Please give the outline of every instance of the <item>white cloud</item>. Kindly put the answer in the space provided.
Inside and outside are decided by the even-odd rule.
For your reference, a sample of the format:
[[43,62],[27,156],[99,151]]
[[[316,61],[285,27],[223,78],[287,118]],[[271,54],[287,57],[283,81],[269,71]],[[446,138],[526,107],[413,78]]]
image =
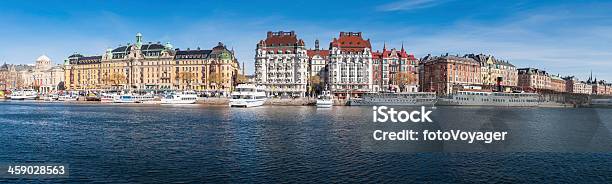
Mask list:
[[398,1],[389,3],[381,5],[377,7],[377,10],[382,11],[408,11],[418,9],[428,8],[437,6],[444,3],[448,2],[450,0],[400,0]]

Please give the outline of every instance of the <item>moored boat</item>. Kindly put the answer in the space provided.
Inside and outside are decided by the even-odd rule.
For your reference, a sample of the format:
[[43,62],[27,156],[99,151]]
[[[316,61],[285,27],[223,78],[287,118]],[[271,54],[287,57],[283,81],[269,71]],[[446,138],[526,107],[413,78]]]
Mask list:
[[10,95],[10,99],[13,100],[36,100],[38,97],[38,95],[36,91],[32,89],[22,89],[24,90],[15,91]]
[[323,91],[323,94],[319,95],[316,101],[316,107],[321,108],[329,108],[333,106],[333,98],[329,91]]
[[60,101],[77,101],[78,99],[78,92],[74,91],[69,91],[64,94],[59,96],[58,99]]
[[135,98],[136,103],[153,104],[157,104],[161,103],[161,101],[158,97],[151,93],[147,93],[149,94],[138,95],[134,96]]
[[533,107],[539,105],[539,95],[536,93],[515,93],[493,92],[469,91],[459,91],[444,98],[439,98],[437,105],[458,106],[489,106],[512,107]]
[[349,106],[376,106],[380,105],[397,106],[431,106],[435,104],[436,98],[435,93],[429,92],[413,92],[409,93],[370,93],[364,94],[361,98],[353,99],[349,99]]
[[116,98],[113,99],[113,103],[136,103],[136,98],[134,98],[134,95],[130,94],[124,94],[120,95]]
[[230,107],[255,107],[264,105],[264,104],[267,99],[264,86],[257,85],[251,84],[239,84],[234,92],[231,93],[231,98],[229,104]]
[[197,94],[195,92],[191,91],[182,91],[184,92],[179,92],[173,93],[166,95],[162,98],[161,99],[160,103],[163,104],[192,104],[196,103],[197,98]]

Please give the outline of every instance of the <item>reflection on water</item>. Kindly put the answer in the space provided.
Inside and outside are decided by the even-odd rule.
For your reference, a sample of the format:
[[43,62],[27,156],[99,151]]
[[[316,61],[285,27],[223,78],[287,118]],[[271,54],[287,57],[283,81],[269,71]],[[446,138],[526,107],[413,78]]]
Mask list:
[[[52,179],[58,181],[101,182],[119,183],[130,182],[237,182],[267,182],[274,183],[290,181],[315,182],[378,182],[382,181],[409,182],[472,182],[485,181],[508,182],[599,182],[612,181],[612,154],[606,153],[470,153],[441,153],[361,152],[360,138],[356,130],[359,123],[371,121],[371,108],[337,107],[330,109],[319,109],[312,107],[263,107],[244,109],[235,109],[194,105],[186,106],[138,106],[3,102],[0,107],[0,162],[16,163],[31,162],[64,163],[70,166],[70,179]],[[435,117],[453,119],[455,123],[466,121],[480,121],[488,127],[520,127],[532,135],[549,139],[572,139],[560,134],[567,132],[595,132],[593,137],[609,138],[611,111],[607,109],[506,109],[502,111],[492,109],[457,108],[438,107],[437,113],[444,112],[444,116]],[[542,130],[558,130],[559,134],[539,135]],[[598,121],[583,115],[594,112]],[[544,145],[534,141],[533,145]]]

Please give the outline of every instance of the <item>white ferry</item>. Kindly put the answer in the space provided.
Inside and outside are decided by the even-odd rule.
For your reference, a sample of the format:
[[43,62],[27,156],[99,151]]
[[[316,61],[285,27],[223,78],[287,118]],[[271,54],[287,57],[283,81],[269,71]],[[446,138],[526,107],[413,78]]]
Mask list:
[[436,94],[432,92],[416,92],[412,93],[368,93],[363,95],[362,98],[352,99],[348,102],[350,106],[376,106],[380,105],[397,106],[432,106],[436,101]]
[[323,91],[323,94],[318,96],[318,97],[316,101],[316,107],[321,108],[329,108],[333,106],[333,98],[329,91]]
[[462,106],[491,106],[514,107],[533,107],[539,105],[539,95],[536,93],[514,93],[492,92],[463,91],[459,91],[453,94],[452,94],[445,98],[440,98],[437,104],[439,105]]
[[161,100],[161,104],[192,104],[196,103],[197,98],[197,94],[195,92],[191,91],[184,91],[182,92],[174,93],[164,96]]
[[231,98],[229,104],[230,107],[254,107],[263,105],[267,99],[264,86],[257,85],[251,84],[240,84],[236,87],[236,91],[231,93]]
[[36,100],[38,97],[38,95],[36,91],[32,89],[24,89],[19,91],[15,91],[10,95],[10,99],[13,100]]
[[137,103],[153,104],[157,104],[161,103],[160,99],[155,96],[155,95],[151,93],[147,93],[149,94],[137,95],[135,97],[136,104]]
[[591,108],[592,107],[599,108],[612,108],[612,99],[592,99],[590,103]]
[[136,103],[136,98],[131,94],[123,94],[121,95],[120,95],[116,98],[113,99],[113,102],[116,103]]

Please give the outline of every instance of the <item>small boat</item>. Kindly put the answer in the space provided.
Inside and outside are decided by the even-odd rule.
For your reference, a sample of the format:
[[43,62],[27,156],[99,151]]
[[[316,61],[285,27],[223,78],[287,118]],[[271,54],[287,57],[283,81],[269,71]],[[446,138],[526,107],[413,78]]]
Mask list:
[[24,89],[19,91],[15,91],[10,95],[10,99],[13,100],[36,100],[38,97],[38,95],[36,91],[32,89]]
[[100,100],[99,96],[94,93],[88,93],[85,98],[87,102],[88,101],[100,101]]
[[329,91],[323,91],[323,94],[319,95],[316,101],[316,107],[319,108],[329,108],[333,106],[333,98]]
[[231,97],[229,104],[230,107],[255,107],[264,105],[264,104],[267,99],[264,86],[257,85],[251,84],[240,84],[236,87],[236,91],[232,92]]
[[74,91],[70,91],[72,92],[67,92],[67,93],[58,97],[58,100],[61,101],[77,101],[78,99],[78,92]]
[[195,92],[191,91],[185,91],[181,92],[173,93],[167,95],[162,98],[160,103],[163,104],[192,104],[196,103],[197,98],[197,94]]

